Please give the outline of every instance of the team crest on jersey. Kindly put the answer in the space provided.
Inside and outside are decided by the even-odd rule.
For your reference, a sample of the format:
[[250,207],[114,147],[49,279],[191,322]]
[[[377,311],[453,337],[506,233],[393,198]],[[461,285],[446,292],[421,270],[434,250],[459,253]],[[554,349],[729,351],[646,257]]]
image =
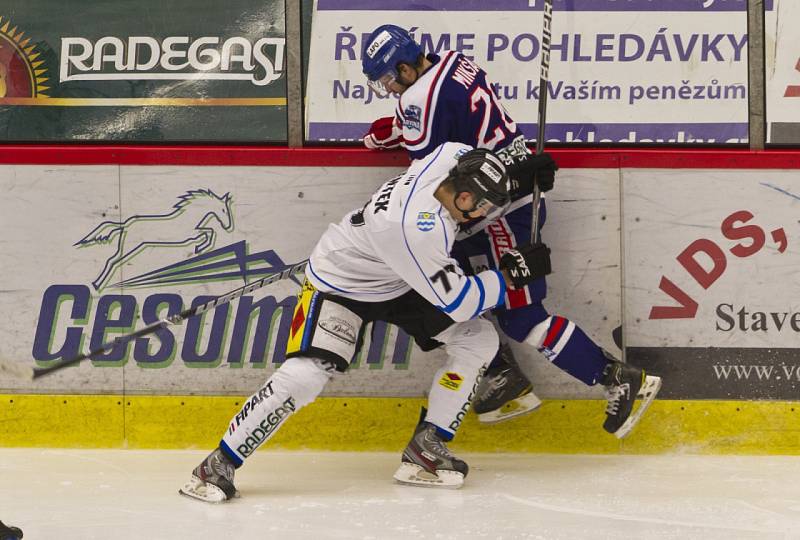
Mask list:
[[434,228],[435,224],[435,214],[430,212],[419,212],[417,219],[417,225],[418,229],[424,232],[430,231]]
[[422,112],[419,106],[411,105],[405,109],[403,113],[404,119],[404,125],[406,128],[418,131],[421,131],[421,120]]

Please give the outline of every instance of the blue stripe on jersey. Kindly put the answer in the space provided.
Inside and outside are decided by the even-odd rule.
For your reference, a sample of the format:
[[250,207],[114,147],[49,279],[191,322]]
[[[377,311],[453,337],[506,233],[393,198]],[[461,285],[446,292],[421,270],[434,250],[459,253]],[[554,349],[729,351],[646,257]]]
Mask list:
[[333,285],[323,279],[314,271],[310,259],[307,265],[307,269],[312,273],[314,277],[327,286],[334,290],[347,294],[349,291],[344,290]]
[[435,157],[429,162],[416,178],[407,198],[405,202],[402,219],[401,220],[401,229],[403,233],[404,242],[409,253],[431,289],[441,304],[446,306],[446,304],[438,294],[429,278],[424,272],[410,247],[405,230],[405,226],[406,214],[409,207],[409,200],[413,197],[415,189],[420,179],[433,163],[437,160],[443,149],[444,145],[441,145],[438,150]]
[[465,297],[471,286],[472,279],[468,277],[464,286],[456,299],[450,304],[440,309],[446,313],[451,313],[460,307]]
[[474,314],[473,314],[472,318],[476,318],[483,310],[483,306],[485,299],[485,290],[481,279],[476,277],[475,280],[477,284],[479,291],[479,300],[478,305]]
[[336,287],[327,281],[321,278],[314,270],[309,260],[307,265],[307,269],[314,277],[327,286],[341,293],[354,295],[355,294],[363,295],[370,294],[376,294],[378,295],[389,294],[405,288],[408,285],[404,282],[402,282],[400,287],[391,290],[375,291],[349,291]]
[[494,270],[498,276],[500,284],[500,291],[498,300],[495,306],[502,306],[505,302],[505,297],[507,288],[506,286],[505,279],[502,273],[498,270]]
[[441,205],[437,213],[438,216],[442,225],[442,230],[444,231],[445,239],[445,252],[449,253],[450,249],[449,248],[449,242],[447,232],[447,228],[445,225],[444,220],[441,215],[443,208]]

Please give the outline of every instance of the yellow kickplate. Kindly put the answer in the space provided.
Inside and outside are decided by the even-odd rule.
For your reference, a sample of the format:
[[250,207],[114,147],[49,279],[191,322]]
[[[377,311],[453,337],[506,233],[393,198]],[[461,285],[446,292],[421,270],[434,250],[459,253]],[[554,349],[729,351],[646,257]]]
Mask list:
[[[536,412],[493,425],[480,425],[473,413],[466,417],[451,448],[464,452],[512,452],[634,454],[677,452],[712,454],[775,454],[800,455],[800,406],[792,402],[689,401],[656,400],[631,434],[621,441],[603,431],[605,400],[546,400]],[[0,447],[164,448],[214,448],[243,403],[244,397],[60,395],[0,395]],[[407,444],[425,400],[420,398],[321,398],[294,415],[265,447],[269,448],[350,451],[401,451]]]

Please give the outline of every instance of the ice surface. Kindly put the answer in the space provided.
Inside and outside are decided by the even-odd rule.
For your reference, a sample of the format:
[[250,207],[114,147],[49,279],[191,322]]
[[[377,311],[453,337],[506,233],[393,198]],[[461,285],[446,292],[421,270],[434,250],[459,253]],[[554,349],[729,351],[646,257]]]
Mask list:
[[207,451],[0,449],[0,520],[23,528],[25,540],[258,539],[469,539],[476,538],[509,539],[800,539],[800,457],[621,456],[462,454],[472,468],[463,490],[442,490],[400,486],[391,481],[400,454],[383,453],[258,452],[237,473],[236,483],[243,497],[226,504],[212,505],[179,496],[177,490]]

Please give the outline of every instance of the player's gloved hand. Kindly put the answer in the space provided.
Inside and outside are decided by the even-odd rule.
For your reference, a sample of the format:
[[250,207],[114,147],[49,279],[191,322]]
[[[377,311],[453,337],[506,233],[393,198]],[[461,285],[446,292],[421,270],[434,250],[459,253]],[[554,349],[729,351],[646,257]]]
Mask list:
[[532,162],[535,178],[541,192],[546,192],[554,188],[555,173],[559,168],[549,153],[543,153],[539,155],[533,155],[529,158]]
[[363,138],[363,142],[366,148],[371,150],[388,149],[396,148],[404,145],[402,130],[396,123],[396,118],[392,116],[380,118],[373,122],[368,132]]
[[537,173],[540,191],[545,192],[551,190],[554,184],[555,173],[558,169],[557,165],[550,154],[544,153],[540,155],[528,154],[525,158],[507,166],[507,171],[511,179],[511,185],[512,197],[518,197],[523,195],[533,193],[534,179]]
[[520,245],[504,253],[500,260],[500,269],[506,273],[512,282],[513,288],[519,289],[539,278],[551,273],[550,249],[542,243]]

